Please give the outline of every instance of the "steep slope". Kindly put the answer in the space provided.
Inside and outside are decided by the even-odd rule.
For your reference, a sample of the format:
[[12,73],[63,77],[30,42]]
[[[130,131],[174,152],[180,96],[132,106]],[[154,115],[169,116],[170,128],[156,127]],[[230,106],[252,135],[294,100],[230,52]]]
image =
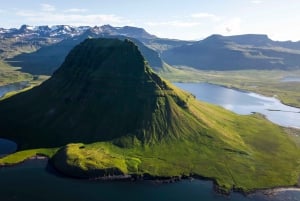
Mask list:
[[294,185],[298,182],[300,161],[299,148],[289,138],[282,128],[271,123],[259,115],[239,116],[220,107],[197,101],[192,95],[181,90],[164,80],[152,71],[135,44],[129,40],[107,39],[89,39],[72,49],[62,65],[51,78],[38,87],[0,102],[0,118],[0,137],[11,139],[17,142],[20,150],[31,148],[45,148],[19,152],[0,159],[0,165],[19,162],[35,154],[43,154],[51,157],[51,164],[59,171],[72,177],[89,178],[113,175],[139,177],[157,177],[162,178],[188,176],[201,176],[212,179],[222,189],[227,191],[233,188],[245,191],[276,186]]
[[213,35],[203,40],[190,44],[180,46],[163,52],[162,57],[168,64],[175,65],[188,66],[204,70],[232,70],[255,69],[263,70],[268,69],[280,69],[287,70],[300,68],[300,61],[299,57],[300,53],[299,49],[295,49],[296,46],[293,46],[286,42],[275,42],[271,40],[266,36],[262,35],[246,35],[225,37],[220,35]]
[[[182,97],[174,93],[174,89],[170,87],[149,68],[137,47],[127,40],[123,42],[116,39],[90,39],[82,43],[71,51],[59,70],[55,72],[53,76],[42,85],[5,101],[0,104],[0,113],[6,114],[0,127],[4,135],[17,141],[21,148],[33,148],[39,146],[52,146],[63,145],[69,142],[91,142],[103,140],[110,140],[121,136],[134,134],[143,141],[159,140],[165,134],[175,138],[178,134],[176,122],[180,121],[176,115],[177,111],[173,111],[170,104],[183,105],[190,95],[184,93]],[[174,117],[169,126],[164,121],[169,121],[170,117]],[[18,126],[11,127],[14,121]]]

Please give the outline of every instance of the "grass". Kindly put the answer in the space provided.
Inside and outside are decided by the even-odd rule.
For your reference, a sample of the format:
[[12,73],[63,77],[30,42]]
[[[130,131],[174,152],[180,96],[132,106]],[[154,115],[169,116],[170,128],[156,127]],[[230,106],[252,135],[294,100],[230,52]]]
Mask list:
[[14,165],[22,162],[32,157],[34,157],[38,155],[46,156],[46,157],[50,158],[57,152],[58,148],[50,148],[52,149],[46,148],[41,148],[39,149],[35,149],[20,151],[10,155],[0,158],[0,166]]
[[236,88],[240,89],[254,92],[268,96],[272,97],[274,96],[281,100],[285,104],[297,107],[300,107],[300,93],[299,82],[281,82],[282,78],[290,76],[296,77],[300,77],[300,70],[295,71],[267,70],[250,70],[228,71],[201,71],[186,67],[182,67],[176,68],[169,66],[166,63],[163,70],[158,73],[163,77],[174,82],[206,82],[221,85],[232,88]]
[[[29,84],[28,87],[24,88],[20,90],[15,91],[11,91],[3,95],[0,99],[0,101],[11,97],[15,95],[20,93],[25,92],[39,85],[43,82],[49,78],[49,76],[39,75],[41,76],[34,76],[36,77],[27,84]],[[12,84],[11,82],[10,84]]]
[[25,73],[19,71],[18,72],[19,68],[15,68],[0,60],[0,78],[1,76],[0,82],[0,86],[5,85],[16,82],[26,81],[30,81],[34,78],[33,77],[31,74]]
[[[67,145],[63,150],[65,154],[63,158],[59,153],[57,156],[55,166],[60,170],[70,175],[76,176],[81,175],[95,176],[95,169],[101,169],[114,168],[119,170],[124,174],[136,174],[138,175],[147,174],[158,177],[166,177],[200,175],[215,180],[219,187],[228,191],[233,188],[240,189],[246,192],[256,189],[265,188],[270,188],[276,186],[291,186],[296,184],[298,180],[300,160],[299,154],[299,149],[289,138],[282,129],[268,122],[262,117],[258,115],[240,116],[229,114],[220,108],[213,108],[209,105],[202,103],[196,103],[194,112],[199,112],[213,116],[213,119],[208,118],[203,120],[215,126],[203,132],[208,134],[208,136],[201,134],[178,140],[169,140],[150,145],[141,145],[130,147],[120,147],[110,142],[100,142],[89,144],[75,144]],[[219,118],[214,110],[221,111],[224,116],[223,124],[220,126]],[[196,108],[200,107],[205,109],[200,111]],[[73,173],[74,166],[78,168]],[[235,125],[233,130],[232,126]]]
[[[300,149],[286,133],[284,129],[268,121],[259,114],[241,116],[217,106],[196,100],[192,94],[185,92],[161,78],[152,71],[134,44],[127,40],[91,39],[73,49],[60,69],[48,80],[40,86],[0,102],[0,113],[7,114],[0,117],[1,136],[16,141],[20,149],[34,149],[15,153],[0,160],[4,164],[18,162],[37,153],[52,156],[51,161],[55,168],[69,176],[85,178],[114,175],[150,175],[156,177],[193,176],[197,175],[213,179],[221,189],[228,191],[233,188],[247,192],[251,190],[279,186],[297,185],[300,171]],[[49,149],[35,149],[38,147],[49,147]],[[50,147],[63,147],[58,150]],[[94,51],[97,55],[89,53]]]
[[[213,179],[221,189],[228,191],[233,188],[248,192],[256,189],[269,188],[277,186],[293,186],[298,182],[300,164],[299,147],[290,138],[282,128],[267,121],[260,115],[256,114],[244,116],[240,116],[216,106],[190,99],[189,106],[190,112],[206,125],[201,128],[198,133],[191,134],[183,133],[178,139],[163,139],[158,142],[150,144],[136,143],[132,146],[119,146],[116,140],[103,142],[97,142],[89,144],[77,143],[68,144],[59,150],[52,159],[54,166],[60,171],[70,176],[85,178],[123,174],[146,175],[157,177],[167,177],[196,175]],[[127,135],[127,141],[132,141],[131,137]],[[47,149],[39,152],[47,151]]]

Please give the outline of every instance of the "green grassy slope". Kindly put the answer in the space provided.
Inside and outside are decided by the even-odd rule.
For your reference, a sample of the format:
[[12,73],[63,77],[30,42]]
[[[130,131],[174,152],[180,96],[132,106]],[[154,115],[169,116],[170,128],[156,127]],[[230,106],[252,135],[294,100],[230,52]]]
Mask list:
[[[191,112],[198,120],[204,124],[198,134],[191,135],[174,140],[163,140],[155,144],[149,145],[142,145],[135,139],[131,139],[135,146],[120,147],[111,142],[102,142],[91,144],[70,144],[60,150],[54,158],[53,163],[57,169],[71,176],[87,178],[92,177],[123,174],[132,174],[141,175],[146,174],[159,177],[164,177],[198,175],[214,179],[219,186],[223,189],[228,190],[232,188],[240,189],[247,191],[259,188],[267,188],[277,186],[288,186],[297,184],[299,173],[299,149],[288,137],[281,128],[274,125],[258,115],[240,116],[233,114],[218,107],[192,100],[188,107]],[[95,170],[104,170],[98,172]]]
[[0,60],[0,86],[16,82],[27,81],[29,81],[33,79],[33,76],[29,74],[18,71],[18,68],[14,68],[12,67],[6,63]]
[[[183,105],[185,97],[180,97],[160,78],[149,68],[137,47],[130,42],[125,43],[115,39],[93,39],[85,42],[73,49],[60,69],[48,80],[40,86],[0,102],[0,112],[7,115],[1,117],[0,129],[2,130],[2,137],[6,137],[14,140],[19,144],[21,149],[28,148],[35,148],[40,146],[47,147],[62,145],[71,142],[83,142],[88,143],[101,140],[111,140],[117,137],[127,135],[135,135],[140,139],[148,143],[159,140],[164,131],[168,129],[165,122],[156,119],[161,116],[165,119],[173,114],[172,110],[166,110],[168,106],[168,101],[173,101]],[[170,131],[165,135],[179,135]],[[170,123],[174,125],[177,120]],[[30,107],[30,110],[24,109]],[[17,125],[12,127],[9,125]]]
[[[300,171],[299,167],[300,163],[299,148],[289,137],[282,128],[271,123],[259,115],[240,116],[220,107],[198,101],[190,94],[179,89],[160,77],[152,71],[134,44],[127,40],[123,41],[111,39],[92,39],[84,42],[72,50],[59,70],[48,80],[38,87],[0,102],[0,113],[6,115],[0,118],[0,136],[15,140],[22,149],[45,147],[57,147],[62,146],[50,160],[56,169],[70,176],[86,178],[111,175],[121,175],[128,174],[167,177],[187,175],[197,175],[214,179],[221,189],[227,190],[234,188],[246,191],[258,188],[293,185],[297,183]],[[16,156],[16,162],[25,159],[27,154],[17,154],[8,156],[11,163]],[[52,157],[53,150],[41,149],[39,153],[47,152]],[[0,164],[5,164],[6,158],[0,159]]]

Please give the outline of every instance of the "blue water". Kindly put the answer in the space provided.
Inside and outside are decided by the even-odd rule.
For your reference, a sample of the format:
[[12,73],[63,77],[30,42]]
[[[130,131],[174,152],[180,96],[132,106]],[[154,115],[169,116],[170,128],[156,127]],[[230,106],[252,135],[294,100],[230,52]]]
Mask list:
[[0,156],[7,154],[14,153],[17,149],[17,144],[14,142],[9,140],[3,139],[0,138]]
[[19,83],[7,84],[9,85],[0,86],[0,98],[6,94],[7,93],[13,91],[17,91],[22,89],[28,86],[28,82],[17,82]]
[[266,116],[266,118],[275,123],[279,125],[289,127],[300,128],[300,109],[282,104],[278,99],[272,97],[268,97],[253,93],[245,92],[227,88],[221,86],[205,83],[175,83],[175,85],[185,90],[190,92],[196,96],[200,100],[214,104],[219,105],[227,109],[239,114],[250,114],[254,112],[260,113]]
[[214,193],[212,186],[212,182],[208,181],[195,180],[191,181],[187,180],[175,183],[167,184],[159,184],[152,181],[141,181],[135,182],[123,181],[91,181],[67,178],[60,177],[46,171],[47,160],[31,160],[17,166],[12,167],[0,168],[0,201],[53,201],[57,200],[70,201],[154,201],[240,201],[268,201],[270,198],[261,194],[254,194],[246,197],[238,193],[232,193],[229,197]]
[[283,82],[300,82],[300,77],[296,77],[288,76],[289,77],[285,77],[280,81]]

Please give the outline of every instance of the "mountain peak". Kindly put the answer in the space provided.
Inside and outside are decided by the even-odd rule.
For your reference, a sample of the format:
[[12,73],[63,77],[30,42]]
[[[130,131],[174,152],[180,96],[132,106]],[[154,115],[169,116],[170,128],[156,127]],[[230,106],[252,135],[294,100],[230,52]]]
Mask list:
[[[145,60],[137,46],[131,40],[107,39],[102,38],[98,39],[87,39],[78,45],[69,53],[61,67],[54,73],[52,77],[41,85],[29,91],[13,97],[0,103],[8,105],[0,107],[7,113],[13,108],[21,113],[13,115],[0,124],[1,128],[22,147],[51,146],[61,145],[72,142],[92,142],[106,140],[116,140],[118,144],[123,144],[123,138],[135,138],[144,143],[152,143],[165,139],[182,137],[177,127],[190,128],[188,121],[181,123],[180,115],[185,115],[186,101],[193,96],[171,85],[155,74]],[[13,127],[9,126],[11,121],[20,122],[19,126]],[[29,111],[24,109],[27,105],[36,105]],[[34,142],[27,144],[28,138],[32,138],[36,134]],[[22,131],[27,131],[29,135],[18,136]],[[24,116],[31,116],[24,121]]]
[[242,35],[238,35],[226,37],[230,40],[236,43],[244,45],[264,46],[269,45],[274,42],[266,35],[264,34],[246,34]]
[[[107,76],[128,75],[137,76],[143,74],[145,71],[144,59],[137,47],[134,43],[127,39],[123,41],[118,39],[107,39],[103,38],[97,39],[89,38],[91,39],[87,39],[72,50],[66,58],[64,63],[59,70],[53,74],[57,75],[61,73],[67,73],[68,76],[78,76],[77,74],[73,74],[68,71],[87,71],[87,69],[91,69],[91,77],[88,79],[99,79],[98,75],[103,77]],[[80,75],[84,75],[79,73],[78,73]]]

